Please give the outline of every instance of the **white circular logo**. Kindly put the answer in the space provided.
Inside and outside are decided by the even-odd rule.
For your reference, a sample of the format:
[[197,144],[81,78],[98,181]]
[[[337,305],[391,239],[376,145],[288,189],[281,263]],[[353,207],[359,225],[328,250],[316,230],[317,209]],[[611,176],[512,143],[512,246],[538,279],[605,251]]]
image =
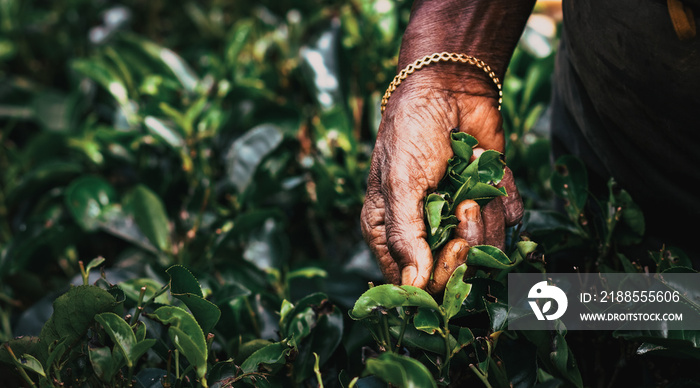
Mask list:
[[[555,320],[561,317],[566,311],[568,304],[568,300],[565,293],[559,288],[555,286],[548,285],[546,281],[542,281],[535,284],[528,293],[529,303],[538,320]],[[549,299],[542,305],[541,310],[536,300],[531,299]],[[553,309],[552,300],[556,301],[556,309],[553,313],[549,311]]]

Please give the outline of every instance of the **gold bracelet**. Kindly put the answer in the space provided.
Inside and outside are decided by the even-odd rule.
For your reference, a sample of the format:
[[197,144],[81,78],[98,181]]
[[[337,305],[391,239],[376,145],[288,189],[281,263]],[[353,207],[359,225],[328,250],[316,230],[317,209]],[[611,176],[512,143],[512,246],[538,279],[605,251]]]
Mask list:
[[491,68],[483,61],[468,55],[460,53],[453,53],[443,52],[427,55],[404,68],[397,74],[389,86],[384,95],[381,102],[381,112],[384,112],[389,99],[391,95],[401,83],[404,80],[411,74],[425,66],[434,63],[442,61],[467,63],[475,66],[481,69],[492,79],[498,90],[499,99],[498,102],[498,109],[500,112],[502,100],[502,86],[499,79]]

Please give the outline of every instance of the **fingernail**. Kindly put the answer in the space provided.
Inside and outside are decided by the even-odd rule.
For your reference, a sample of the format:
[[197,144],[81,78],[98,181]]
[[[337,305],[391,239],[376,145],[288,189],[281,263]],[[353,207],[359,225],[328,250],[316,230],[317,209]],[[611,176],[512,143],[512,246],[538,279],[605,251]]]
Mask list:
[[414,283],[416,282],[418,275],[418,271],[416,267],[412,266],[406,266],[402,271],[402,284],[407,285],[415,285]]
[[473,200],[465,200],[459,203],[455,210],[455,214],[460,221],[476,221],[480,216],[480,208],[477,202]]

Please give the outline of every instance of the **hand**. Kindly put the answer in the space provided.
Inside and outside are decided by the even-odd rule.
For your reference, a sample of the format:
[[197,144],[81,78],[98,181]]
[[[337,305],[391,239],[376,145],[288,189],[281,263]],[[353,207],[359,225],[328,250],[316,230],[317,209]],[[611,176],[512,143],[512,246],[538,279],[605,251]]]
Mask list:
[[[446,171],[447,161],[452,155],[450,131],[454,128],[472,135],[480,142],[479,147],[503,152],[505,143],[497,101],[493,94],[492,85],[461,79],[436,78],[432,73],[425,76],[414,72],[391,96],[380,126],[369,172],[367,195],[361,215],[362,234],[379,261],[380,267],[387,281],[396,284],[404,284],[427,288],[433,269],[433,258],[427,242],[423,210],[423,199],[427,193],[433,191]],[[523,214],[521,201],[503,201],[498,198],[485,207],[484,212],[476,211],[469,228],[482,230],[469,244],[487,244],[502,246],[507,213],[509,225]],[[430,285],[429,290],[436,293],[444,287],[444,282],[439,279]],[[517,192],[513,185],[507,188],[512,200]],[[462,249],[462,263],[466,258],[466,249]],[[451,267],[449,273],[457,267]]]

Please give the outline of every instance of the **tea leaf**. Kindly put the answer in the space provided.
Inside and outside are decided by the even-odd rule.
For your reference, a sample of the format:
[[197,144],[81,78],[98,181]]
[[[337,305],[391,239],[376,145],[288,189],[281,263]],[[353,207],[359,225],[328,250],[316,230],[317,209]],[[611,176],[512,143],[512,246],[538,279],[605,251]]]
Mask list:
[[467,255],[467,259],[466,263],[469,265],[473,265],[498,269],[504,269],[509,268],[517,264],[517,262],[512,260],[498,248],[488,245],[479,245],[477,246],[471,247]]
[[88,354],[91,365],[95,373],[104,383],[111,383],[115,376],[125,364],[123,353],[120,351],[115,350],[114,352],[108,347],[98,347],[88,346]]
[[351,318],[358,320],[365,318],[370,315],[373,311],[381,307],[387,309],[403,306],[414,306],[438,309],[438,306],[434,299],[425,291],[416,287],[407,285],[399,286],[391,284],[383,284],[369,289],[359,297],[350,313]]
[[151,243],[164,252],[169,252],[171,243],[170,241],[169,222],[164,205],[160,197],[145,185],[141,184],[134,188],[125,206],[133,215],[136,222],[143,233],[147,236]]
[[64,195],[66,206],[77,223],[86,231],[94,231],[98,229],[104,216],[106,210],[110,206],[118,202],[115,190],[107,181],[100,177],[96,176],[84,176],[75,180],[67,187]]
[[463,278],[467,268],[467,264],[465,263],[456,268],[447,282],[444,293],[443,303],[441,307],[443,308],[445,317],[448,320],[454,316],[459,312],[464,301],[467,297],[471,290],[471,284],[465,283]]
[[437,387],[436,383],[427,367],[415,359],[390,352],[384,352],[377,358],[367,360],[365,375],[370,374],[378,377],[386,382],[398,387],[407,388],[416,388]]
[[89,328],[93,324],[95,315],[105,312],[113,311],[117,304],[113,296],[107,291],[95,286],[85,285],[71,288],[68,292],[58,297],[53,303],[54,313],[42,329],[40,336],[42,342],[47,346],[57,340],[65,340],[70,345],[83,338]]
[[171,340],[176,347],[194,367],[201,382],[206,385],[206,377],[208,352],[205,335],[201,328],[193,316],[182,308],[171,306],[162,306],[148,316],[168,326],[168,333]]
[[283,139],[282,131],[278,127],[271,124],[263,124],[251,129],[233,143],[225,157],[226,161],[226,170],[229,182],[241,193],[245,191],[251,183],[254,175],[258,167],[266,155],[267,155],[279,146]]
[[244,373],[249,373],[256,372],[260,364],[264,364],[278,367],[284,364],[285,358],[289,353],[291,349],[288,345],[282,342],[277,342],[265,346],[256,351],[241,364],[241,371]]
[[413,321],[415,328],[419,330],[429,334],[433,334],[440,329],[440,325],[441,321],[435,310],[423,308],[418,308],[418,313],[414,316]]
[[38,374],[43,377],[46,377],[43,366],[39,360],[33,356],[25,353],[19,359],[21,367],[28,370]]
[[99,322],[103,327],[109,336],[122,353],[126,361],[127,366],[131,368],[142,355],[155,344],[156,339],[145,339],[139,342],[136,337],[132,329],[124,319],[113,313],[107,312],[95,316],[95,320]]

